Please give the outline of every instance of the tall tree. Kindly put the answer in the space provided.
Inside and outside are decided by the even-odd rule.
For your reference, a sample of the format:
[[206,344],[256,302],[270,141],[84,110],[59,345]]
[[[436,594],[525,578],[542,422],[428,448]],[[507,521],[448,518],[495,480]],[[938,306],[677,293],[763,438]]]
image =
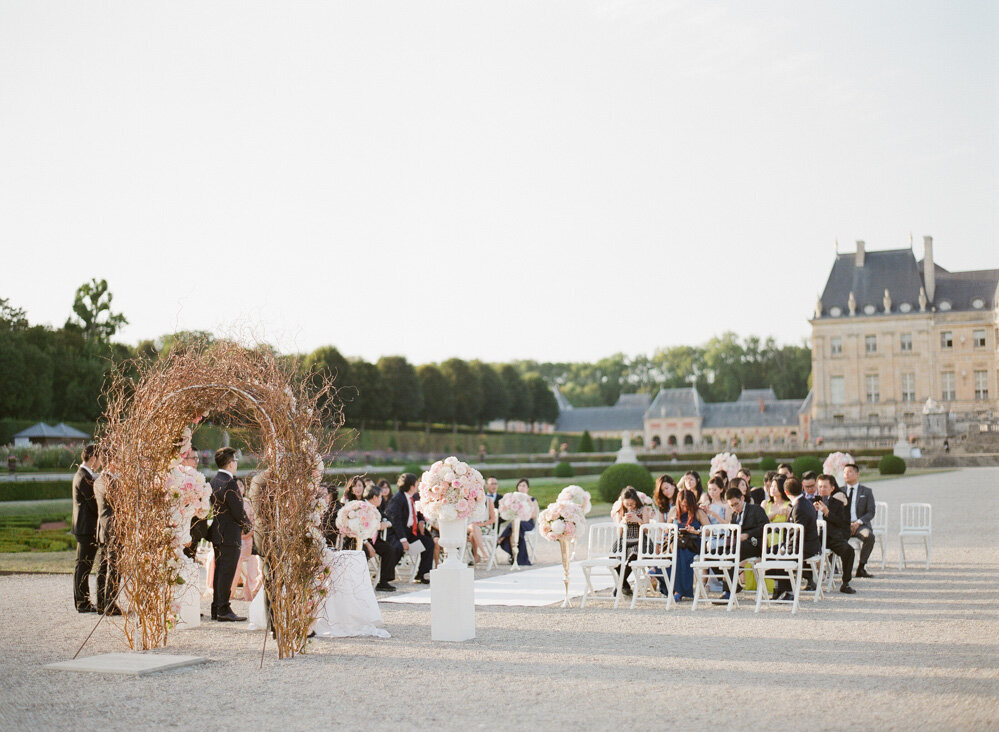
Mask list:
[[417,372],[423,394],[423,416],[426,433],[430,432],[432,423],[436,422],[440,423],[450,421],[453,413],[453,396],[450,383],[438,367],[432,364],[425,364],[418,367]]
[[441,363],[441,371],[447,379],[451,388],[453,399],[451,420],[453,429],[456,433],[458,424],[469,425],[477,425],[483,402],[483,396],[482,387],[477,372],[464,360],[453,358]]
[[550,386],[543,378],[537,375],[532,375],[525,378],[525,383],[531,394],[532,400],[532,407],[530,419],[532,426],[538,422],[554,424],[559,414],[558,405]]
[[346,358],[334,346],[322,346],[305,356],[301,363],[301,370],[311,380],[313,388],[320,389],[328,380],[333,386],[333,391],[327,392],[317,403],[323,423],[327,425],[340,424],[344,405],[350,403],[356,395],[356,389],[350,385],[350,366]]
[[73,306],[73,311],[79,321],[78,325],[87,339],[95,339],[102,342],[108,342],[122,326],[126,325],[128,321],[123,314],[112,312],[111,307],[113,296],[106,280],[95,278],[77,288]]
[[482,391],[482,406],[479,413],[477,422],[480,429],[485,424],[495,419],[502,419],[506,415],[509,405],[510,399],[503,380],[494,366],[475,360],[469,364],[478,376]]
[[419,379],[413,366],[403,356],[386,356],[379,359],[377,365],[390,395],[390,403],[389,416],[394,422],[394,429],[398,430],[400,422],[419,418],[423,408],[423,395]]
[[355,393],[352,401],[345,405],[345,415],[347,419],[359,425],[362,432],[368,423],[384,421],[390,417],[391,403],[391,394],[377,366],[361,359],[349,362],[349,380]]
[[505,421],[529,421],[531,417],[533,404],[531,392],[522,378],[518,369],[513,364],[504,364],[500,370],[500,375],[506,389],[509,399],[509,405],[505,417]]

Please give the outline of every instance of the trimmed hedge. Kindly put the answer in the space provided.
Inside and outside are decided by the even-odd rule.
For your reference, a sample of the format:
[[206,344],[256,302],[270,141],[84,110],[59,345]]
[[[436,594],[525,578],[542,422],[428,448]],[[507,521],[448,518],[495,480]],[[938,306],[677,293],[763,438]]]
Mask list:
[[576,447],[576,452],[583,453],[588,453],[595,452],[595,448],[593,439],[588,430],[583,432]]
[[761,458],[759,464],[759,469],[765,472],[767,471],[776,470],[778,465],[778,461],[774,457],[770,456],[766,456]]
[[906,469],[906,464],[903,458],[892,454],[883,456],[878,465],[879,473],[883,475],[900,475],[905,473]]
[[0,483],[0,502],[31,500],[63,499],[72,497],[72,485],[71,480],[57,481],[36,481],[25,480]]
[[602,499],[606,502],[611,503],[617,499],[623,489],[630,486],[650,496],[654,489],[654,482],[652,474],[643,466],[630,463],[622,463],[610,466],[601,474],[598,485],[598,490]]
[[804,455],[795,458],[791,463],[791,468],[795,475],[799,477],[805,472],[810,471],[820,474],[823,472],[823,460],[812,455]]
[[568,462],[562,461],[555,466],[553,473],[555,477],[569,478],[575,476],[575,471],[572,465]]
[[421,476],[425,469],[420,465],[415,463],[410,463],[403,466],[399,473],[399,474],[406,473],[412,473],[418,476]]

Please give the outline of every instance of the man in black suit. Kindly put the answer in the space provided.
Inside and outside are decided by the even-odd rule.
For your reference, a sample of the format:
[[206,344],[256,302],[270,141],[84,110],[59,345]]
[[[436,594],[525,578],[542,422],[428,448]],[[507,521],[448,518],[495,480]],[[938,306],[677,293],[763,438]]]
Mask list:
[[827,547],[842,560],[842,581],[840,592],[847,594],[855,594],[855,590],[850,586],[855,556],[854,548],[848,542],[850,535],[850,523],[848,501],[845,494],[838,486],[834,476],[823,474],[817,477],[817,489],[819,498],[813,505],[826,521],[826,539]]
[[118,592],[118,577],[114,545],[112,541],[113,533],[113,509],[107,497],[108,488],[113,477],[105,470],[94,481],[94,494],[98,515],[96,539],[101,551],[101,560],[98,566],[97,583],[97,608],[100,613],[107,615],[121,615],[121,611],[116,604]]
[[77,540],[77,550],[74,577],[74,600],[77,611],[81,613],[98,612],[97,607],[91,602],[89,594],[89,579],[97,549],[98,512],[94,492],[95,472],[100,469],[101,461],[95,445],[91,443],[84,447],[82,453],[82,463],[73,478],[72,485],[73,510],[72,515],[72,532]]
[[866,564],[875,545],[875,538],[871,525],[876,509],[876,502],[872,491],[869,487],[859,484],[859,467],[855,464],[847,464],[844,471],[845,486],[844,490],[848,503],[850,518],[850,535],[858,538],[862,543],[856,577],[863,578],[873,578],[866,570]]
[[[374,538],[365,542],[364,547],[366,554],[369,559],[376,555],[380,556],[380,570],[379,581],[375,588],[378,591],[393,592],[397,589],[389,583],[395,579],[395,569],[404,553],[401,544],[398,540],[391,541],[386,531],[386,538],[382,537],[382,530],[391,529],[391,524],[387,521],[382,521],[379,527],[379,531]],[[382,498],[380,485],[365,489],[364,499],[377,509],[381,505]]]
[[[768,522],[768,517],[764,509],[759,505],[746,502],[742,492],[739,487],[733,487],[728,489],[725,495],[726,500],[732,512],[731,523],[739,525],[741,530],[740,559],[745,560],[762,555],[762,536],[764,527]],[[742,585],[738,584],[736,592],[742,591]],[[728,593],[723,593],[723,599],[728,599]]]
[[[816,525],[817,515],[815,507],[809,502],[803,498],[803,490],[800,481],[793,477],[787,479],[784,484],[784,489],[790,501],[791,505],[788,521],[804,526],[802,554],[804,560],[821,553],[821,542]],[[775,595],[780,599],[791,599],[792,590],[790,582],[786,579],[778,579],[775,586]],[[806,563],[803,574],[803,581],[807,579],[809,589],[815,588],[810,569]]]
[[432,566],[433,558],[433,539],[426,531],[424,523],[415,506],[415,495],[417,491],[417,475],[410,473],[405,473],[399,476],[398,491],[389,502],[386,512],[386,517],[392,526],[390,534],[401,547],[403,552],[410,552],[410,546],[421,542],[423,547],[415,580],[429,585],[429,578],[425,576]]
[[228,622],[245,621],[245,617],[236,615],[230,607],[230,594],[238,563],[243,534],[252,531],[252,525],[243,509],[242,498],[235,477],[237,462],[234,448],[227,447],[218,449],[214,457],[219,470],[210,482],[212,490],[211,502],[214,515],[210,533],[215,552],[215,568],[213,581],[214,593],[211,608],[211,616],[213,620]]

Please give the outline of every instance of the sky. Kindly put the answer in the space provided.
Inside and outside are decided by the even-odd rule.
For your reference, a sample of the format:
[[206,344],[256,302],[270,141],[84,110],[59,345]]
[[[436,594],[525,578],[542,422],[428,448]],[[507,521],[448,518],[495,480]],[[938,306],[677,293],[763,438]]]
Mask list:
[[193,2],[0,0],[0,296],[25,309],[31,321],[60,326],[70,314],[75,289],[90,278],[107,278],[116,308],[131,321],[118,338],[130,343],[187,328],[271,342],[284,352],[305,352],[330,343],[349,356],[404,355],[416,363],[458,358],[590,361],[614,353],[649,354],[659,347],[700,343],[727,330],[796,344],[810,334],[808,320],[836,255],[863,239],[868,250],[903,248],[932,234],[936,262],[950,270],[999,268],[999,4],[988,2],[831,2],[827,3],[618,1],[388,2]]

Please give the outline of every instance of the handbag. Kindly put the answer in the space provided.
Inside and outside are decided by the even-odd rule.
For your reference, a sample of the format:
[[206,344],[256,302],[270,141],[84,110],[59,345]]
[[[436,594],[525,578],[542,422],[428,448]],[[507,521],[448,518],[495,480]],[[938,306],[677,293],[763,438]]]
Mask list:
[[678,534],[678,548],[697,553],[700,548],[700,541],[698,536],[682,532]]

